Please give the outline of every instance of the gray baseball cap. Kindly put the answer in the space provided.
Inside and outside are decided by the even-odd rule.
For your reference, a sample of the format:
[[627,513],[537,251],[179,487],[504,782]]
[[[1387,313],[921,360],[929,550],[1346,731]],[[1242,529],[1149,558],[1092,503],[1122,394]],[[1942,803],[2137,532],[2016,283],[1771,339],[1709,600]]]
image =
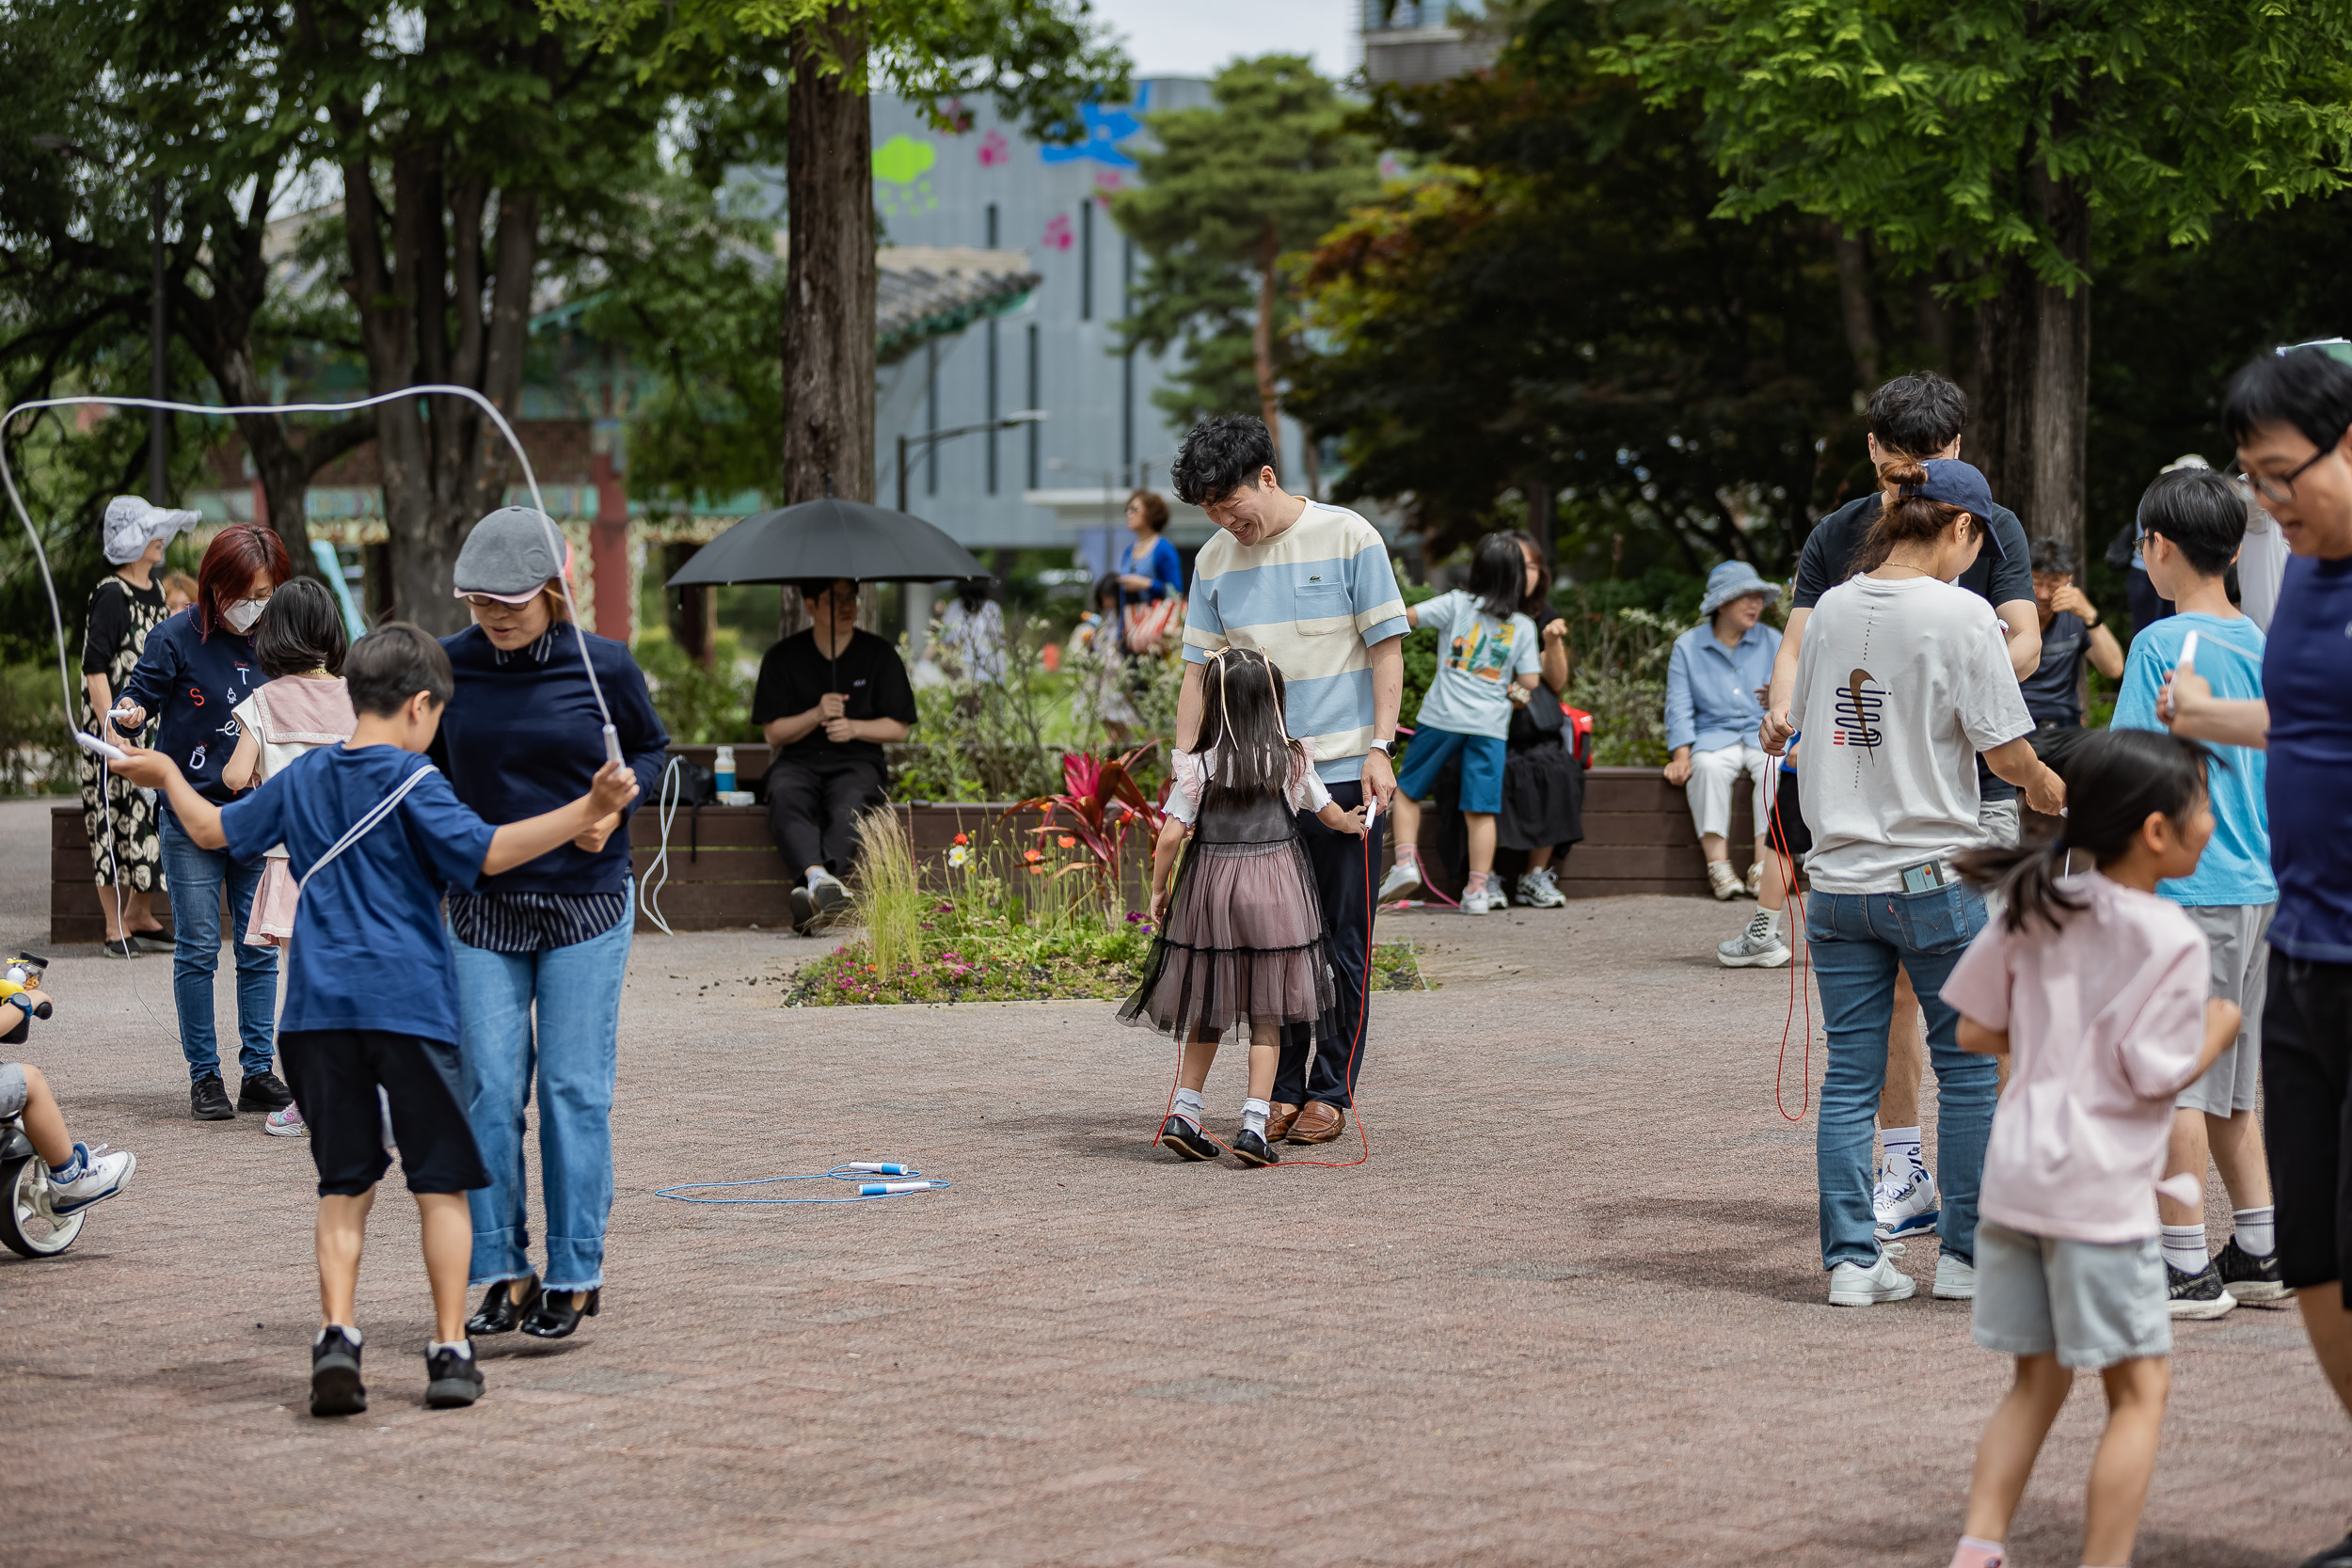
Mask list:
[[467,536],[453,570],[455,597],[478,594],[514,605],[528,604],[552,579],[568,574],[570,550],[561,532],[542,512],[527,507],[504,507],[483,517]]

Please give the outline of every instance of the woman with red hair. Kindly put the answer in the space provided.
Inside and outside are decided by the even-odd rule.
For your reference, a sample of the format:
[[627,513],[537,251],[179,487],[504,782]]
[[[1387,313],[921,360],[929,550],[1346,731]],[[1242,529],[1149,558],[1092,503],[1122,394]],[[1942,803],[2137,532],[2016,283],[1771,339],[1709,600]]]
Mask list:
[[[234,797],[221,775],[240,738],[233,710],[262,681],[251,633],[272,594],[293,572],[285,546],[273,531],[250,524],[229,526],[214,538],[201,560],[195,604],[150,632],[141,658],[122,689],[118,726],[135,736],[152,717],[158,727],[152,747],[167,753],[204,799],[223,805]],[[221,907],[225,884],[233,930],[244,931],[264,868],[199,846],[176,820],[167,803],[160,803],[163,866],[173,915],[175,952],[173,989],[195,1120],[230,1120],[241,1110],[266,1113],[291,1105],[292,1095],[274,1070],[277,949],[235,942],[242,1080],[234,1108],[222,1080],[215,1024],[214,982],[222,940]]]

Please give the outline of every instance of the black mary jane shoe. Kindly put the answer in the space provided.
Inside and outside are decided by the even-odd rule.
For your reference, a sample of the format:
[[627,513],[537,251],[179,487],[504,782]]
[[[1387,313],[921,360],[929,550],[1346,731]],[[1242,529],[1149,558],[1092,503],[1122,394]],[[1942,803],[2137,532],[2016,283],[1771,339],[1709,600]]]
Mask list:
[[466,1326],[469,1337],[482,1337],[504,1334],[516,1330],[539,1304],[542,1295],[539,1282],[534,1275],[519,1280],[501,1280],[489,1286],[477,1311],[467,1322]]
[[536,1338],[553,1339],[568,1337],[576,1331],[582,1318],[597,1316],[600,1304],[600,1287],[584,1292],[584,1303],[575,1303],[582,1291],[542,1292],[535,1309],[520,1326],[524,1334]]

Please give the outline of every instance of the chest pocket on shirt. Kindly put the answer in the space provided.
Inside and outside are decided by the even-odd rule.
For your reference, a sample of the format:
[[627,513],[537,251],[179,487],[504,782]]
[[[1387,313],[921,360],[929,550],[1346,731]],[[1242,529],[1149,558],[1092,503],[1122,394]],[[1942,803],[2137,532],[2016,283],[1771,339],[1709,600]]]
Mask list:
[[1298,584],[1295,590],[1294,616],[1298,623],[1296,629],[1300,635],[1327,635],[1347,629],[1352,620],[1352,608],[1345,584],[1338,582],[1309,582]]

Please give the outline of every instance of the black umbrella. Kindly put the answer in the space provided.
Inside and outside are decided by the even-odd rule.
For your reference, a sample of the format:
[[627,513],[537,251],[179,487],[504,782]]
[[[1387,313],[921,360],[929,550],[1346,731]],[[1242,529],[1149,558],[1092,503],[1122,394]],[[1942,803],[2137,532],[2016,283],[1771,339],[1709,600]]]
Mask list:
[[931,581],[986,577],[987,570],[969,551],[933,525],[901,512],[838,498],[827,498],[759,514],[741,520],[701,549],[667,582],[670,587],[850,578],[861,581]]
[[748,516],[699,550],[667,583],[668,588],[815,579],[916,582],[985,578],[988,571],[971,553],[933,525],[904,513],[834,496]]

